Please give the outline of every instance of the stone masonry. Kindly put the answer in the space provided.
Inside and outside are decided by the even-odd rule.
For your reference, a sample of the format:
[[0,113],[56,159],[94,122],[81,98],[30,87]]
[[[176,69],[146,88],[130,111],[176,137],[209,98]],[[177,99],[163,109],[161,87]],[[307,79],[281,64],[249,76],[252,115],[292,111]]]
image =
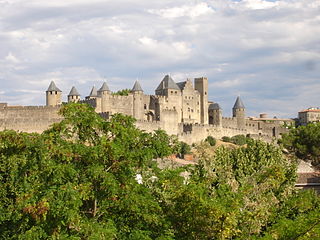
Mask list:
[[[80,95],[74,86],[68,95],[68,102],[75,102],[86,103],[94,107],[96,112],[107,118],[115,113],[120,113],[132,116],[137,120],[136,126],[141,129],[149,132],[159,129],[163,129],[169,134],[177,135],[180,139],[188,143],[198,142],[210,135],[216,138],[227,136],[231,137],[238,134],[249,135],[253,137],[270,141],[275,138],[279,138],[283,132],[287,132],[287,128],[283,126],[294,124],[294,120],[286,119],[267,118],[264,114],[258,118],[248,118],[245,114],[245,107],[239,96],[236,101],[233,107],[233,116],[229,118],[223,117],[223,112],[218,103],[208,102],[208,79],[204,77],[195,78],[193,82],[189,79],[185,81],[176,83],[169,75],[166,75],[155,90],[155,95],[146,95],[138,81],[136,81],[130,93],[126,96],[121,96],[113,94],[108,87],[107,83],[103,83],[100,89],[93,87],[89,95],[82,100],[80,99]],[[33,106],[29,107],[21,106],[9,106],[4,103],[0,103],[0,130],[9,129],[30,132],[41,132],[47,128],[53,123],[61,120],[58,111],[62,103],[61,96],[62,91],[56,86],[52,81],[46,92],[46,106]]]

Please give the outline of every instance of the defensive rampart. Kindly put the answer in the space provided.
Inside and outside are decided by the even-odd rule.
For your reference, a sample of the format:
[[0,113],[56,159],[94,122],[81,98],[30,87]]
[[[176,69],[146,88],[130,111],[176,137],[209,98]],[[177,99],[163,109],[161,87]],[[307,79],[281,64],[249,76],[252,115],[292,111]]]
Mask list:
[[62,117],[58,115],[58,111],[60,107],[42,106],[8,106],[2,104],[0,107],[0,130],[10,129],[18,131],[31,132],[36,132],[40,133],[47,129],[51,124],[61,121]]
[[[254,138],[271,142],[274,138],[278,138],[283,132],[287,132],[288,130],[278,124],[270,122],[255,121],[247,120],[246,123],[246,129],[237,129],[234,118],[224,118],[224,126],[218,126],[206,124],[194,124],[178,123],[177,114],[175,110],[163,110],[162,113],[163,120],[159,121],[153,121],[139,120],[135,123],[137,127],[148,132],[152,132],[158,129],[162,129],[171,135],[177,135],[181,141],[187,142],[189,144],[203,140],[208,136],[212,136],[215,138],[220,139],[224,136],[230,137],[241,134],[242,135],[249,135]],[[31,132],[36,132],[41,133],[54,123],[61,121],[63,118],[58,114],[59,106],[55,107],[49,106],[6,106],[8,105],[0,102],[0,130],[10,129],[18,131]],[[104,118],[109,119],[109,113],[100,113]]]

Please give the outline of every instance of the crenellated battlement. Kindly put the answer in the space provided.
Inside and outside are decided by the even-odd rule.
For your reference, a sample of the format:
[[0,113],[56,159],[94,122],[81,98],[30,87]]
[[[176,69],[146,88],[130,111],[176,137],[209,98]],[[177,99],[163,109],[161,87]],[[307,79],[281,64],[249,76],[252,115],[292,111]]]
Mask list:
[[25,111],[32,110],[56,110],[60,109],[61,105],[59,106],[7,106],[9,105],[5,106],[4,105],[3,109],[12,110],[20,110],[24,111],[25,109]]
[[[227,136],[231,137],[239,134],[255,136],[257,138],[270,139],[279,137],[288,130],[282,126],[286,119],[246,118],[244,105],[239,96],[233,108],[233,117],[222,117],[222,110],[218,103],[208,102],[208,79],[203,77],[194,79],[194,88],[190,80],[177,83],[168,75],[166,75],[155,90],[162,95],[150,95],[144,94],[140,84],[137,81],[128,96],[113,95],[105,82],[98,91],[94,86],[89,96],[84,99],[80,100],[80,95],[74,86],[68,95],[68,101],[78,101],[83,104],[88,104],[93,107],[98,114],[105,119],[109,119],[112,114],[119,113],[132,116],[137,119],[136,126],[141,129],[150,132],[160,129],[164,130],[169,134],[177,135],[179,139],[188,143],[198,142],[209,136],[220,138]],[[62,92],[52,81],[46,92],[46,106],[10,106],[6,103],[0,103],[0,130],[7,129],[11,129],[30,132],[40,132],[48,128],[51,124],[61,121],[62,117],[58,114],[62,102],[61,100]]]
[[118,100],[126,100],[124,101],[131,100],[133,97],[133,95],[131,94],[127,96],[115,95],[111,95],[110,94],[109,99]]

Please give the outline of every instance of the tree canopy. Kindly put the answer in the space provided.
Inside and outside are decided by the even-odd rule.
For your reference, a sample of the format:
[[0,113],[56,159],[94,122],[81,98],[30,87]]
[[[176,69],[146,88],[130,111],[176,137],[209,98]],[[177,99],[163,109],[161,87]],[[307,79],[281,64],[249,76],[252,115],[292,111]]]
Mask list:
[[298,157],[305,160],[311,160],[314,166],[320,166],[320,122],[315,123],[311,123],[306,126],[300,126],[296,128],[292,128],[289,133],[283,135],[281,142],[285,148],[287,148],[290,152],[295,154]]
[[7,239],[191,239],[320,239],[320,200],[314,192],[297,192],[294,188],[296,163],[283,157],[280,149],[270,144],[250,140],[245,147],[234,149],[218,148],[214,155],[210,155],[204,145],[198,145],[199,161],[197,165],[173,169],[159,169],[153,159],[169,155],[177,150],[177,139],[169,137],[166,133],[160,130],[149,134],[134,127],[134,118],[117,114],[113,115],[110,121],[105,121],[88,106],[83,104],[67,104],[60,110],[65,119],[54,125],[42,134],[32,134],[9,131],[0,132],[0,239]]

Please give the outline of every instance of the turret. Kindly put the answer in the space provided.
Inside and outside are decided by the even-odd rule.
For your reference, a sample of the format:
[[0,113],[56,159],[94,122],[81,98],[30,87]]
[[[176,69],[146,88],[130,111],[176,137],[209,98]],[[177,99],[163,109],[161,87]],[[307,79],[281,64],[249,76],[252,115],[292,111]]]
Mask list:
[[237,123],[237,127],[241,129],[244,129],[245,127],[245,107],[242,101],[239,96],[238,96],[232,110],[233,110],[233,117],[236,118]]
[[86,97],[87,100],[92,99],[96,99],[98,97],[98,93],[96,88],[97,87],[93,86],[89,95],[89,96]]
[[61,105],[61,99],[62,91],[55,85],[54,81],[52,81],[49,86],[46,92],[46,106],[56,106]]
[[156,90],[155,89],[155,93],[156,95],[167,96],[181,96],[181,90],[178,86],[169,75],[166,75],[158,86]]
[[139,82],[137,81],[136,81],[131,91],[133,95],[133,114],[134,118],[139,119],[137,120],[142,120],[144,115],[143,100],[143,91]]
[[194,82],[195,90],[197,90],[200,94],[200,115],[201,123],[203,124],[207,124],[209,123],[208,118],[208,79],[204,77],[199,77],[201,78],[195,78]]
[[139,82],[137,81],[139,80],[135,81],[134,85],[131,91],[133,93],[143,93],[143,91]]
[[75,103],[80,101],[80,95],[75,87],[73,86],[71,89],[69,94],[68,95],[68,100],[69,104],[71,102],[75,102]]
[[[172,110],[177,112],[178,120],[179,123],[183,121],[182,116],[182,94],[181,90],[178,85],[174,82],[170,75],[166,75],[161,82],[155,91],[156,95],[165,97],[165,102],[158,102],[161,104],[156,107],[156,114],[158,120],[160,115],[164,116],[161,111],[166,110]],[[160,120],[162,121],[166,121],[165,119],[161,117]]]
[[100,89],[97,91],[98,96],[107,95],[105,94],[110,94],[111,92],[106,82],[104,82]]
[[218,103],[211,103],[209,106],[209,124],[212,124],[216,126],[222,126],[222,110]]
[[98,95],[101,99],[101,112],[110,112],[111,107],[110,104],[110,98],[111,92],[106,82],[104,82],[101,87],[98,91],[97,93]]

